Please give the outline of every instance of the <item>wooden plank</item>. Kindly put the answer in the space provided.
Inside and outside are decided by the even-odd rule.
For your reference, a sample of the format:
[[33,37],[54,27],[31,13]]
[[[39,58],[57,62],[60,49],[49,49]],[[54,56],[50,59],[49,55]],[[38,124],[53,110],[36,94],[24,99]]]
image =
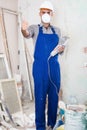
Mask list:
[[[18,31],[18,37],[19,49],[19,53],[20,67],[20,74],[21,72],[23,82],[25,82],[25,90],[26,88],[25,92],[28,88],[30,100],[34,99],[32,97],[32,92],[29,78],[28,64],[28,63],[26,55],[25,45],[25,41],[21,33],[21,14],[19,14],[18,19],[18,24],[19,22],[18,26],[19,24]],[[25,93],[27,93],[26,91]]]

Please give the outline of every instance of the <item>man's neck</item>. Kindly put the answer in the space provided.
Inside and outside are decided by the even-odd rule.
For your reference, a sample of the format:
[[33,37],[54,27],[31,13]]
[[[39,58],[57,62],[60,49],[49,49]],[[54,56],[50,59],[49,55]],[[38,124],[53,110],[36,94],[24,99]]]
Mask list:
[[42,23],[42,25],[46,28],[48,28],[50,25],[50,23]]

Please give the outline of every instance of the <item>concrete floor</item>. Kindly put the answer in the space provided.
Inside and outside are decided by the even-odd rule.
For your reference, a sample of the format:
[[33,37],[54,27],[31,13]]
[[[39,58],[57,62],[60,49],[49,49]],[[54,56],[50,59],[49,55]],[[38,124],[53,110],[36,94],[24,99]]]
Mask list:
[[29,101],[31,102],[27,101],[29,102],[25,102],[22,107],[23,109],[24,110],[20,113],[14,116],[13,115],[13,119],[14,123],[19,125],[19,126],[15,128],[15,126],[14,128],[11,123],[10,121],[9,123],[10,119],[7,124],[7,121],[3,120],[6,126],[6,127],[3,125],[0,126],[0,130],[36,130],[35,125],[35,112],[34,105],[34,101]]
[[28,115],[35,112],[34,105],[34,101],[32,101],[24,103],[23,108],[23,112],[27,114]]
[[[35,109],[34,104],[35,106],[34,101],[31,101],[26,103],[25,104],[23,107],[23,111],[30,120],[29,121],[29,125],[27,129],[25,130],[36,130],[35,127]],[[32,124],[31,122],[32,120]]]

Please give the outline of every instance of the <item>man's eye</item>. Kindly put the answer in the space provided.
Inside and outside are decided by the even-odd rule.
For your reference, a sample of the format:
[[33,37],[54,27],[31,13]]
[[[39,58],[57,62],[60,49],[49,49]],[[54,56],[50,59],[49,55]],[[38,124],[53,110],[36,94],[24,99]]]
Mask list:
[[50,12],[42,12],[42,14],[46,14],[44,13],[50,14]]
[[47,12],[47,14],[50,14],[50,12]]
[[42,12],[42,14],[45,14],[47,12]]

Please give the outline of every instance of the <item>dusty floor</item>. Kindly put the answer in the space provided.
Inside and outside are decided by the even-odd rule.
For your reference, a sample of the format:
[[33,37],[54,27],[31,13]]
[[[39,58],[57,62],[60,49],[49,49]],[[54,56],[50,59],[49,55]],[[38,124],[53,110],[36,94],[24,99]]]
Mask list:
[[[25,130],[36,130],[35,127],[35,108],[34,104],[35,106],[34,101],[35,100],[28,102],[23,105],[23,111],[25,115],[26,113],[26,116],[30,119],[29,122],[30,123],[28,128]],[[32,120],[32,124],[31,122]]]
[[[34,100],[32,101],[25,102],[22,106],[22,110],[23,109],[22,113],[17,114],[15,117],[13,115],[13,119],[14,123],[20,125],[16,127],[12,127],[12,125],[10,121],[8,122],[3,119],[4,123],[4,125],[0,125],[0,130],[36,130],[35,127],[35,113],[34,104]],[[6,121],[7,124],[5,124]]]
[[28,115],[32,113],[34,113],[35,109],[34,108],[34,100],[32,101],[30,101],[26,103],[23,105],[23,109],[24,113],[26,113]]

